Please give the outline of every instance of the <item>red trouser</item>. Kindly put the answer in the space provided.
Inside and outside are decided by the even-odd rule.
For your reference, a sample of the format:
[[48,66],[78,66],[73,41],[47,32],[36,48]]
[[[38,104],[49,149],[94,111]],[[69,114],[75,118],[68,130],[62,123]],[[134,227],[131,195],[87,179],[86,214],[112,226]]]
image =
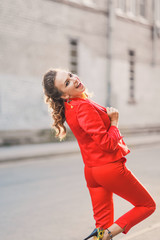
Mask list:
[[141,221],[146,218],[154,212],[156,206],[154,201],[150,195],[146,190],[142,184],[138,181],[132,173],[125,165],[126,158],[123,158],[118,161],[101,166],[89,168],[86,165],[84,171],[87,184],[91,197],[92,203],[93,208],[94,218],[96,222],[96,227],[101,227],[105,229],[112,225],[114,221],[113,216],[113,193],[114,193],[130,202],[134,207],[129,211],[122,216],[114,222],[122,228],[126,229],[122,232],[126,234],[133,226]]

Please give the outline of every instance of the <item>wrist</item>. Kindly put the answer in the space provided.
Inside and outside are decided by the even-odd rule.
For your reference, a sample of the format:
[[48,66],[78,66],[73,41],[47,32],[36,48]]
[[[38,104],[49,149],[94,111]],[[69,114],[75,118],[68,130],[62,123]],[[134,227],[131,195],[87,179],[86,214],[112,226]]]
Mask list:
[[111,126],[116,126],[118,129],[118,122],[116,121],[111,121]]

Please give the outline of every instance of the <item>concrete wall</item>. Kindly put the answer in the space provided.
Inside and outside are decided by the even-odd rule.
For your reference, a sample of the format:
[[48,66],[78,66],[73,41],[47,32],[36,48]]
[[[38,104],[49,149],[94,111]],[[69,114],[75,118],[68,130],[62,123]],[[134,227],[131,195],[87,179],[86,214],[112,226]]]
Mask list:
[[[112,47],[113,45],[112,80],[112,104],[119,109],[120,115],[120,125],[121,127],[125,126],[129,127],[134,126],[141,126],[156,125],[160,124],[160,60],[159,56],[158,51],[160,51],[160,39],[156,34],[155,47],[155,66],[152,65],[153,48],[152,33],[151,31],[153,14],[151,10],[152,8],[152,1],[148,1],[147,15],[147,19],[142,19],[138,16],[133,18],[126,14],[118,14],[117,10],[113,21],[113,40]],[[129,102],[129,86],[130,82],[129,77],[130,73],[128,50],[134,50],[135,52],[135,103],[131,104]]]
[[[94,6],[90,7],[83,4],[77,4],[72,1],[46,1],[42,0],[28,1],[21,0],[9,1],[1,0],[0,29],[0,130],[31,129],[35,129],[50,128],[52,121],[48,115],[47,106],[43,101],[43,95],[41,83],[43,73],[51,67],[69,68],[70,57],[69,52],[70,48],[69,43],[70,39],[74,38],[78,40],[78,72],[80,77],[90,92],[94,92],[93,100],[105,106],[107,97],[107,62],[106,57],[107,53],[106,26],[107,22],[106,11],[106,1],[93,1]],[[120,15],[114,12],[112,54],[112,75],[111,79],[112,83],[112,105],[120,110],[120,126],[125,127],[130,127],[136,125],[143,126],[160,124],[160,110],[159,106],[160,98],[160,57],[158,53],[160,49],[160,39],[156,37],[156,64],[153,68],[151,64],[152,58],[152,47],[151,34],[152,16],[151,7],[149,4],[148,9],[148,22],[131,19],[125,16]],[[136,103],[132,105],[128,103],[129,93],[129,71],[128,50],[131,49],[136,52],[135,73],[135,97]]]
[[[69,68],[69,42],[71,38],[75,38],[79,40],[79,74],[86,85],[89,89],[93,86],[93,92],[97,87],[97,77],[100,76],[101,82],[100,91],[104,90],[105,60],[106,42],[104,29],[106,22],[106,18],[104,14],[100,9],[101,5],[97,11],[90,8],[77,8],[76,5],[69,5],[52,1],[37,0],[33,1],[9,1],[1,0],[0,30],[0,64],[0,129],[23,129],[45,128],[50,127],[51,121],[48,116],[47,107],[43,102],[43,96],[41,83],[43,74],[48,68],[53,67]],[[104,98],[104,92],[101,94],[97,95],[97,100],[103,102]],[[92,84],[94,81],[94,86]]]

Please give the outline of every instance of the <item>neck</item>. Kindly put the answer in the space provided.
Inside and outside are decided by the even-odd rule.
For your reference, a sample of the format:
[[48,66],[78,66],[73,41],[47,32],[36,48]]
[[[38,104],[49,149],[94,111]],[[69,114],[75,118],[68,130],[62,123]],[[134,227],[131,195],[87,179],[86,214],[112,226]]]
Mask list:
[[70,96],[69,99],[76,98],[80,98],[84,99],[88,98],[88,95],[84,92],[79,96]]

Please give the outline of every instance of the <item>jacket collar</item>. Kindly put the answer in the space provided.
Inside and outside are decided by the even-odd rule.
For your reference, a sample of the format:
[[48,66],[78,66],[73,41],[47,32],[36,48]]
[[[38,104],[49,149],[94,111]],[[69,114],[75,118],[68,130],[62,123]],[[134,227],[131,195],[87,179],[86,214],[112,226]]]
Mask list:
[[73,100],[83,101],[87,101],[86,100],[92,103],[95,107],[104,111],[105,112],[107,112],[105,107],[102,106],[93,101],[93,100],[87,98],[89,97],[84,97],[80,98],[78,97],[74,97],[76,98],[71,98],[65,99],[65,102],[69,104],[68,105],[72,108],[74,107],[69,103]]
[[74,100],[81,100],[85,98],[74,97],[76,98],[71,98],[65,99],[65,103],[66,102]]
[[85,94],[84,92],[82,95],[82,97],[74,97],[66,99],[65,98],[65,102],[69,102],[73,100],[78,100],[87,99],[88,98]]

